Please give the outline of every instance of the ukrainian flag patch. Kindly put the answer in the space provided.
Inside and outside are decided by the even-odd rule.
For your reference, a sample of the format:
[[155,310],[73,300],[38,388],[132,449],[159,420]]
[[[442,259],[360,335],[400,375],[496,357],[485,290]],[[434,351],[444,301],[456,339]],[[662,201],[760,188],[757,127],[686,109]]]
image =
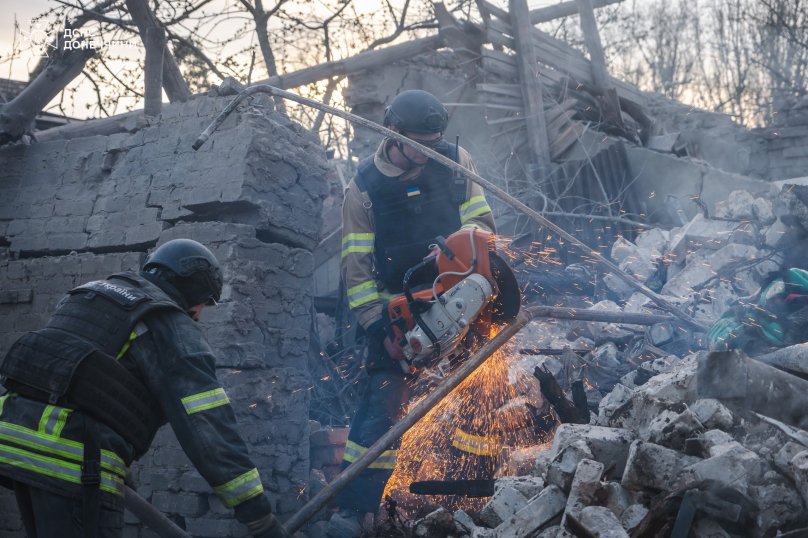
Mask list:
[[407,196],[410,197],[419,196],[421,193],[419,187],[415,186],[411,186],[407,187]]

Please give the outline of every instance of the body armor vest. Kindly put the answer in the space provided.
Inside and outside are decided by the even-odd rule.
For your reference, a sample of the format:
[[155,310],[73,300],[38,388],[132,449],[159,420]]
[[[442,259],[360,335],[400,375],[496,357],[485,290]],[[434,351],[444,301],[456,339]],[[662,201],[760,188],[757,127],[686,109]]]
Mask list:
[[141,380],[118,362],[115,357],[127,343],[136,324],[145,314],[161,309],[184,310],[161,289],[136,273],[120,273],[103,280],[90,282],[73,289],[58,305],[48,324],[42,329],[25,334],[14,343],[0,366],[0,375],[6,388],[31,399],[80,410],[107,425],[133,445],[138,457],[146,451],[163,418],[158,402]]
[[[383,175],[375,165],[372,156],[360,163],[355,181],[360,190],[367,193],[371,201],[375,226],[375,268],[378,278],[390,292],[401,293],[404,273],[420,262],[429,252],[429,247],[437,236],[447,236],[461,228],[459,206],[465,201],[467,184],[465,179],[457,175],[447,167],[430,159],[420,174],[411,180],[404,181]],[[439,153],[458,162],[458,146],[444,142],[434,149]]]

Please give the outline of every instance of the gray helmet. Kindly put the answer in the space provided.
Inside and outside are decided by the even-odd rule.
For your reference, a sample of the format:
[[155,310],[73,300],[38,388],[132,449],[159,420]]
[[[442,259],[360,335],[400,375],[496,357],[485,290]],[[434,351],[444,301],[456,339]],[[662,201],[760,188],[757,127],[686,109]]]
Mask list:
[[448,125],[448,112],[441,102],[430,93],[422,90],[408,90],[397,95],[386,109],[384,117],[384,127],[394,127],[401,131],[419,134],[443,133]]
[[191,306],[198,304],[215,304],[220,299],[223,283],[222,273],[219,263],[211,251],[203,245],[196,241],[188,239],[174,239],[158,247],[152,254],[148,256],[143,267],[144,271],[155,273],[174,286]]

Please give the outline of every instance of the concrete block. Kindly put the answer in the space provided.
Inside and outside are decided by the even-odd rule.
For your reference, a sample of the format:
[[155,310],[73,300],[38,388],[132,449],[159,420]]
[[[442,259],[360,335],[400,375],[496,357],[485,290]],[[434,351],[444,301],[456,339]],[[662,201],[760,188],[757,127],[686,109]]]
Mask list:
[[456,527],[458,533],[465,534],[470,534],[478,527],[471,516],[467,512],[463,510],[459,510],[454,513],[454,520]]
[[629,532],[629,533],[636,529],[649,513],[648,508],[641,504],[633,504],[626,509],[620,516],[620,522],[625,531]]
[[171,514],[179,514],[191,518],[200,516],[207,511],[207,498],[202,495],[183,493],[172,493],[159,491],[155,491],[152,496],[151,502],[159,511]]
[[615,515],[608,508],[597,506],[588,506],[582,510],[578,519],[582,526],[589,531],[590,535],[602,538],[628,538],[628,535]]
[[801,452],[808,450],[805,446],[792,441],[787,441],[775,455],[773,461],[775,466],[781,471],[793,480],[795,480],[794,472],[791,466],[791,463],[795,456]]
[[604,464],[596,461],[584,459],[578,464],[567,501],[565,509],[565,514],[564,519],[571,517],[578,519],[583,509],[593,503],[597,495],[601,488],[601,480],[604,470]]
[[444,536],[455,530],[455,522],[452,513],[441,507],[415,522],[412,531],[414,537],[421,538],[425,538],[435,536]]
[[722,273],[726,267],[741,261],[752,261],[760,256],[760,251],[753,246],[741,244],[732,243],[721,248],[709,257],[708,261],[711,269],[714,273]]
[[601,500],[600,504],[610,509],[614,514],[620,516],[629,507],[637,502],[631,492],[621,485],[619,482],[611,481],[602,483],[599,497]]
[[127,228],[125,232],[124,244],[131,246],[147,244],[153,244],[158,240],[163,229],[163,222],[153,222],[148,224],[143,224]]
[[758,455],[736,442],[732,442],[721,445],[716,445],[710,448],[710,457],[690,465],[677,476],[674,481],[674,487],[689,489],[707,483],[721,486],[746,494],[750,483],[760,480],[764,471],[764,464]]
[[591,451],[585,442],[580,439],[575,439],[562,448],[558,454],[554,456],[547,469],[546,478],[547,483],[555,485],[565,492],[569,491],[579,462],[585,459],[595,459]]
[[638,490],[646,488],[662,491],[669,491],[671,482],[685,469],[701,459],[682,454],[674,450],[650,443],[637,440],[633,442],[630,449],[628,458],[621,482],[623,486],[631,490]]
[[233,519],[195,518],[186,520],[186,532],[197,538],[217,538],[225,536],[245,536],[245,527]]
[[755,519],[756,526],[765,534],[785,527],[799,519],[805,512],[805,504],[799,493],[794,489],[792,485],[781,479],[781,483],[749,486],[749,494],[758,509]]
[[729,242],[730,237],[739,225],[735,222],[707,219],[702,214],[698,214],[678,231],[670,240],[670,249],[668,256],[671,260],[676,261],[684,260],[687,254],[699,248],[706,247],[713,249],[717,249]]
[[629,447],[635,436],[631,431],[624,429],[589,425],[569,424],[563,424],[558,427],[550,453],[553,458],[563,449],[576,441],[583,441],[592,454],[594,460],[608,462],[614,467],[609,471],[615,473],[618,477],[622,474],[628,454]]
[[658,228],[654,228],[640,233],[635,240],[635,243],[639,248],[662,253],[666,252],[670,237],[670,231]]
[[61,233],[53,233],[47,234],[46,247],[47,250],[59,252],[63,251],[80,250],[86,248],[88,239],[88,234],[81,232],[65,232]]
[[541,477],[531,476],[506,476],[496,480],[495,485],[495,490],[504,487],[512,487],[521,493],[525,498],[530,499],[539,494],[545,488],[545,482]]
[[663,411],[660,415],[654,418],[649,425],[644,440],[679,451],[683,451],[685,446],[685,441],[703,431],[704,427],[690,410],[686,409],[680,413],[670,410]]
[[734,439],[728,434],[720,430],[715,429],[713,430],[709,430],[703,433],[700,437],[703,443],[705,450],[709,451],[712,447],[724,444],[731,443]]
[[697,419],[706,428],[724,430],[731,428],[734,422],[734,416],[730,410],[720,402],[714,399],[698,399],[690,407],[690,409]]
[[555,486],[550,485],[534,497],[521,509],[502,523],[496,530],[496,538],[526,538],[533,535],[539,529],[561,513],[566,505],[566,500],[562,491]]
[[745,219],[752,219],[756,217],[754,210],[755,197],[746,191],[740,190],[735,190],[730,193],[727,199],[717,202],[715,208],[715,216],[719,218],[734,219],[742,220]]
[[485,505],[480,512],[480,518],[485,524],[491,528],[495,528],[510,518],[520,510],[527,504],[527,499],[518,491],[514,488],[507,486],[498,490]]
[[617,383],[610,393],[605,396],[599,403],[598,418],[598,426],[608,426],[609,421],[616,411],[631,400],[633,390],[627,387],[621,383]]
[[796,454],[792,459],[790,463],[791,474],[793,477],[797,486],[797,489],[806,505],[808,505],[808,450],[806,450]]

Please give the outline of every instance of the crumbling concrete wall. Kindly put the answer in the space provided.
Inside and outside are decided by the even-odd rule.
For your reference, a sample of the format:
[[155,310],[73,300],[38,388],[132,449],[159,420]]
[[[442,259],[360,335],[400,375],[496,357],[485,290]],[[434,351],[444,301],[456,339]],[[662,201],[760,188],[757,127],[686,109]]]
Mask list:
[[[191,143],[228,101],[222,98],[198,97],[184,104],[167,106],[159,119],[133,132],[0,148],[0,354],[23,332],[41,327],[64,292],[73,286],[120,271],[139,268],[149,248],[173,238],[188,237],[209,245],[223,265],[225,282],[221,305],[204,310],[202,326],[217,355],[218,375],[232,401],[241,429],[278,513],[283,517],[298,509],[309,481],[308,389],[311,384],[307,366],[312,309],[311,289],[313,258],[311,251],[319,240],[322,202],[326,194],[324,153],[315,136],[271,110],[271,102],[259,99],[233,114],[199,152],[192,151]],[[217,499],[186,458],[171,430],[162,428],[151,450],[131,470],[138,492],[196,537],[244,535],[244,530]],[[11,497],[3,494],[0,498],[0,535],[22,535]],[[154,536],[127,515],[127,537]]]
[[776,116],[774,125],[760,131],[760,135],[763,139],[767,151],[769,172],[768,177],[773,180],[808,176],[808,98],[804,98],[781,104],[782,112]]

